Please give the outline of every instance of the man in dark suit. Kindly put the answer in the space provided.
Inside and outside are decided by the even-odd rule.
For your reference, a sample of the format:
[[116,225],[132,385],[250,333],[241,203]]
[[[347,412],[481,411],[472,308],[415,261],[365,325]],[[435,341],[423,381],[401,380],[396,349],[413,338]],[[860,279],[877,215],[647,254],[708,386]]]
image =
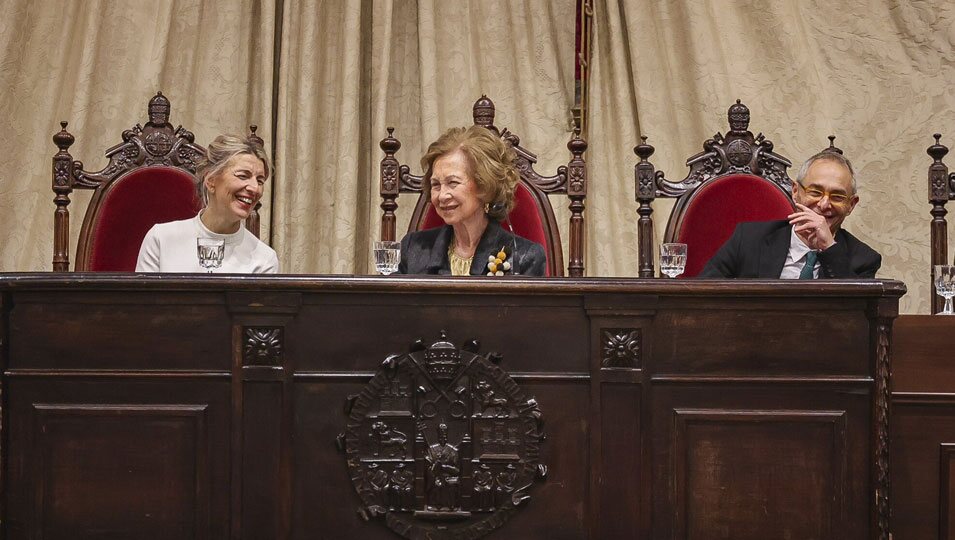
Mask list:
[[873,278],[881,265],[881,256],[867,245],[840,227],[859,201],[852,165],[842,154],[827,150],[814,155],[799,169],[792,194],[796,209],[785,221],[740,223],[731,237],[709,261],[700,275],[701,277],[810,279],[817,278]]

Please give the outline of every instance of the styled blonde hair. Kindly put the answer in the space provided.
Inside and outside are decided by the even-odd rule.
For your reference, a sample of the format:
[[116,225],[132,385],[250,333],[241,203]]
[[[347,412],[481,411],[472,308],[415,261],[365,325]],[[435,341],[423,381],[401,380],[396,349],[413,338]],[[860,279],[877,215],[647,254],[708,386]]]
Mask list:
[[198,188],[203,204],[208,204],[209,196],[205,182],[206,179],[219,173],[225,168],[231,158],[241,154],[247,154],[252,155],[259,159],[264,165],[266,180],[270,175],[271,163],[263,147],[253,139],[229,134],[223,134],[216,137],[209,145],[205,156],[198,165],[196,174],[198,181]]
[[467,128],[459,127],[449,129],[430,145],[421,160],[421,165],[425,172],[422,185],[425,190],[430,183],[434,163],[438,158],[458,150],[462,151],[467,158],[472,178],[475,182],[484,203],[490,205],[488,216],[498,221],[502,221],[515,206],[515,189],[520,179],[519,174],[514,164],[516,156],[512,148],[490,130],[480,126],[472,126]]

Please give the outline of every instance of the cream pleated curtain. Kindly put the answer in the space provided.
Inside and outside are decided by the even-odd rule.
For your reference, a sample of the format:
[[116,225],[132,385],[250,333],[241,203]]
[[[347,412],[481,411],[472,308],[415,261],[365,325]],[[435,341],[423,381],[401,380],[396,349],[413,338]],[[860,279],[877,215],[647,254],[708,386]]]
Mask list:
[[[792,178],[803,160],[827,146],[830,133],[856,167],[861,202],[843,226],[884,255],[879,277],[904,280],[909,291],[900,304],[903,313],[928,313],[930,299],[927,186],[928,148],[933,132],[945,132],[949,147],[955,147],[955,4],[950,1],[874,0],[812,1],[720,0],[698,1],[645,0],[626,2],[596,0],[591,110],[589,166],[601,176],[591,184],[587,207],[603,209],[588,215],[591,275],[635,275],[637,268],[633,167],[637,159],[631,150],[642,133],[657,150],[649,160],[673,181],[686,176],[685,159],[702,150],[703,140],[727,129],[726,110],[738,98],[751,109],[751,131],[761,132],[776,144],[774,150],[793,160]],[[654,202],[656,233],[660,240],[671,205],[669,201]]]
[[[192,130],[201,144],[221,132],[242,132],[252,122],[275,152],[276,174],[264,203],[263,226],[287,273],[367,273],[369,243],[378,236],[378,143],[391,125],[403,146],[396,156],[418,173],[422,150],[447,127],[470,124],[473,100],[486,93],[498,107],[497,126],[512,129],[540,158],[539,170],[548,174],[566,160],[573,100],[574,0],[238,0],[230,2],[191,0],[0,0],[0,143],[7,154],[0,184],[0,271],[49,271],[52,245],[51,139],[63,118],[78,139],[71,151],[93,170],[106,164],[101,151],[119,142],[120,132],[145,119],[145,102],[159,89],[173,101],[172,122]],[[903,279],[911,291],[902,301],[903,312],[929,311],[926,175],[930,134],[940,130],[955,147],[955,6],[946,0],[739,1],[596,0],[588,134],[587,275],[635,276],[637,258],[632,149],[643,133],[658,150],[650,160],[671,179],[683,178],[685,158],[699,151],[702,140],[726,129],[726,108],[738,98],[751,107],[753,132],[763,132],[782,154],[797,162],[825,146],[830,132],[858,168],[862,201],[845,226],[885,255],[881,276]],[[90,194],[75,191],[72,207],[72,246]],[[405,229],[415,197],[399,197],[399,234]],[[662,235],[670,203],[654,203],[658,237]],[[566,243],[566,198],[553,197]]]
[[[568,161],[574,84],[574,2],[455,0],[328,2],[317,0],[290,0],[285,3],[278,99],[278,138],[274,245],[286,270],[293,273],[364,273],[370,271],[369,252],[371,242],[379,237],[379,142],[391,126],[402,145],[396,157],[420,175],[419,159],[427,145],[449,127],[472,124],[471,106],[483,93],[492,98],[497,108],[496,125],[517,133],[525,146],[540,154],[541,172],[553,174],[561,160]],[[416,197],[408,194],[398,197],[399,236],[405,231]],[[558,216],[567,216],[566,199],[559,201]]]
[[[59,120],[67,120],[76,140],[70,151],[89,170],[99,170],[108,163],[103,151],[121,142],[122,131],[146,120],[146,102],[160,90],[172,103],[171,123],[192,130],[199,144],[207,144],[218,132],[246,132],[249,124],[259,124],[259,135],[271,141],[271,86],[274,9],[272,0],[237,0],[226,2],[114,0],[1,0],[0,5],[0,115],[0,141],[5,163],[0,171],[0,271],[49,271],[52,267],[53,194],[51,188],[51,158],[57,151],[50,138],[59,130]],[[71,197],[71,261],[91,190],[76,190]],[[265,198],[263,222],[267,231],[269,202]]]

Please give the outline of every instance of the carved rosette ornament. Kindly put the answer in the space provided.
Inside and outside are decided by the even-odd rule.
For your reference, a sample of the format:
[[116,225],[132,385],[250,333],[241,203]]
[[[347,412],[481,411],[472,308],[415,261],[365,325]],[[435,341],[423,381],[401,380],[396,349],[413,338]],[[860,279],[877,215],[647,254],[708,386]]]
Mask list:
[[535,399],[529,398],[499,365],[499,354],[478,355],[478,343],[472,340],[459,349],[442,333],[440,339],[426,348],[420,340],[411,346],[409,353],[390,355],[360,394],[349,397],[346,407],[347,419],[345,431],[339,437],[339,446],[345,451],[348,470],[361,503],[358,513],[365,519],[382,518],[389,528],[407,538],[452,539],[479,538],[502,526],[528,499],[533,483],[546,477],[546,467],[540,463],[541,444],[544,440],[542,413]]
[[282,328],[271,328],[245,327],[243,341],[243,364],[248,365],[281,365],[283,350],[283,333]]
[[639,368],[641,363],[642,335],[640,329],[602,329],[602,346],[601,365],[605,368]]

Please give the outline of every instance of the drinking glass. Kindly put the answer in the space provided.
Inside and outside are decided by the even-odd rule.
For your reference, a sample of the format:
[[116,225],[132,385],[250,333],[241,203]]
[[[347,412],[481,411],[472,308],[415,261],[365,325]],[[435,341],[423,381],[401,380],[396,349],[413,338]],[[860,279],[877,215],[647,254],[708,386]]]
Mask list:
[[937,265],[934,267],[935,273],[935,288],[938,294],[945,299],[944,309],[938,314],[943,315],[955,315],[955,311],[953,311],[953,296],[955,296],[955,266],[951,265]]
[[660,249],[660,260],[661,272],[671,278],[675,278],[683,273],[685,268],[687,257],[687,245],[682,243],[663,243]]
[[222,264],[224,256],[224,240],[204,237],[199,237],[197,240],[197,251],[200,267],[206,269],[208,273],[212,273],[214,269],[218,269]]
[[390,275],[398,270],[400,259],[400,243],[395,241],[375,241],[373,249],[376,271],[383,275]]

